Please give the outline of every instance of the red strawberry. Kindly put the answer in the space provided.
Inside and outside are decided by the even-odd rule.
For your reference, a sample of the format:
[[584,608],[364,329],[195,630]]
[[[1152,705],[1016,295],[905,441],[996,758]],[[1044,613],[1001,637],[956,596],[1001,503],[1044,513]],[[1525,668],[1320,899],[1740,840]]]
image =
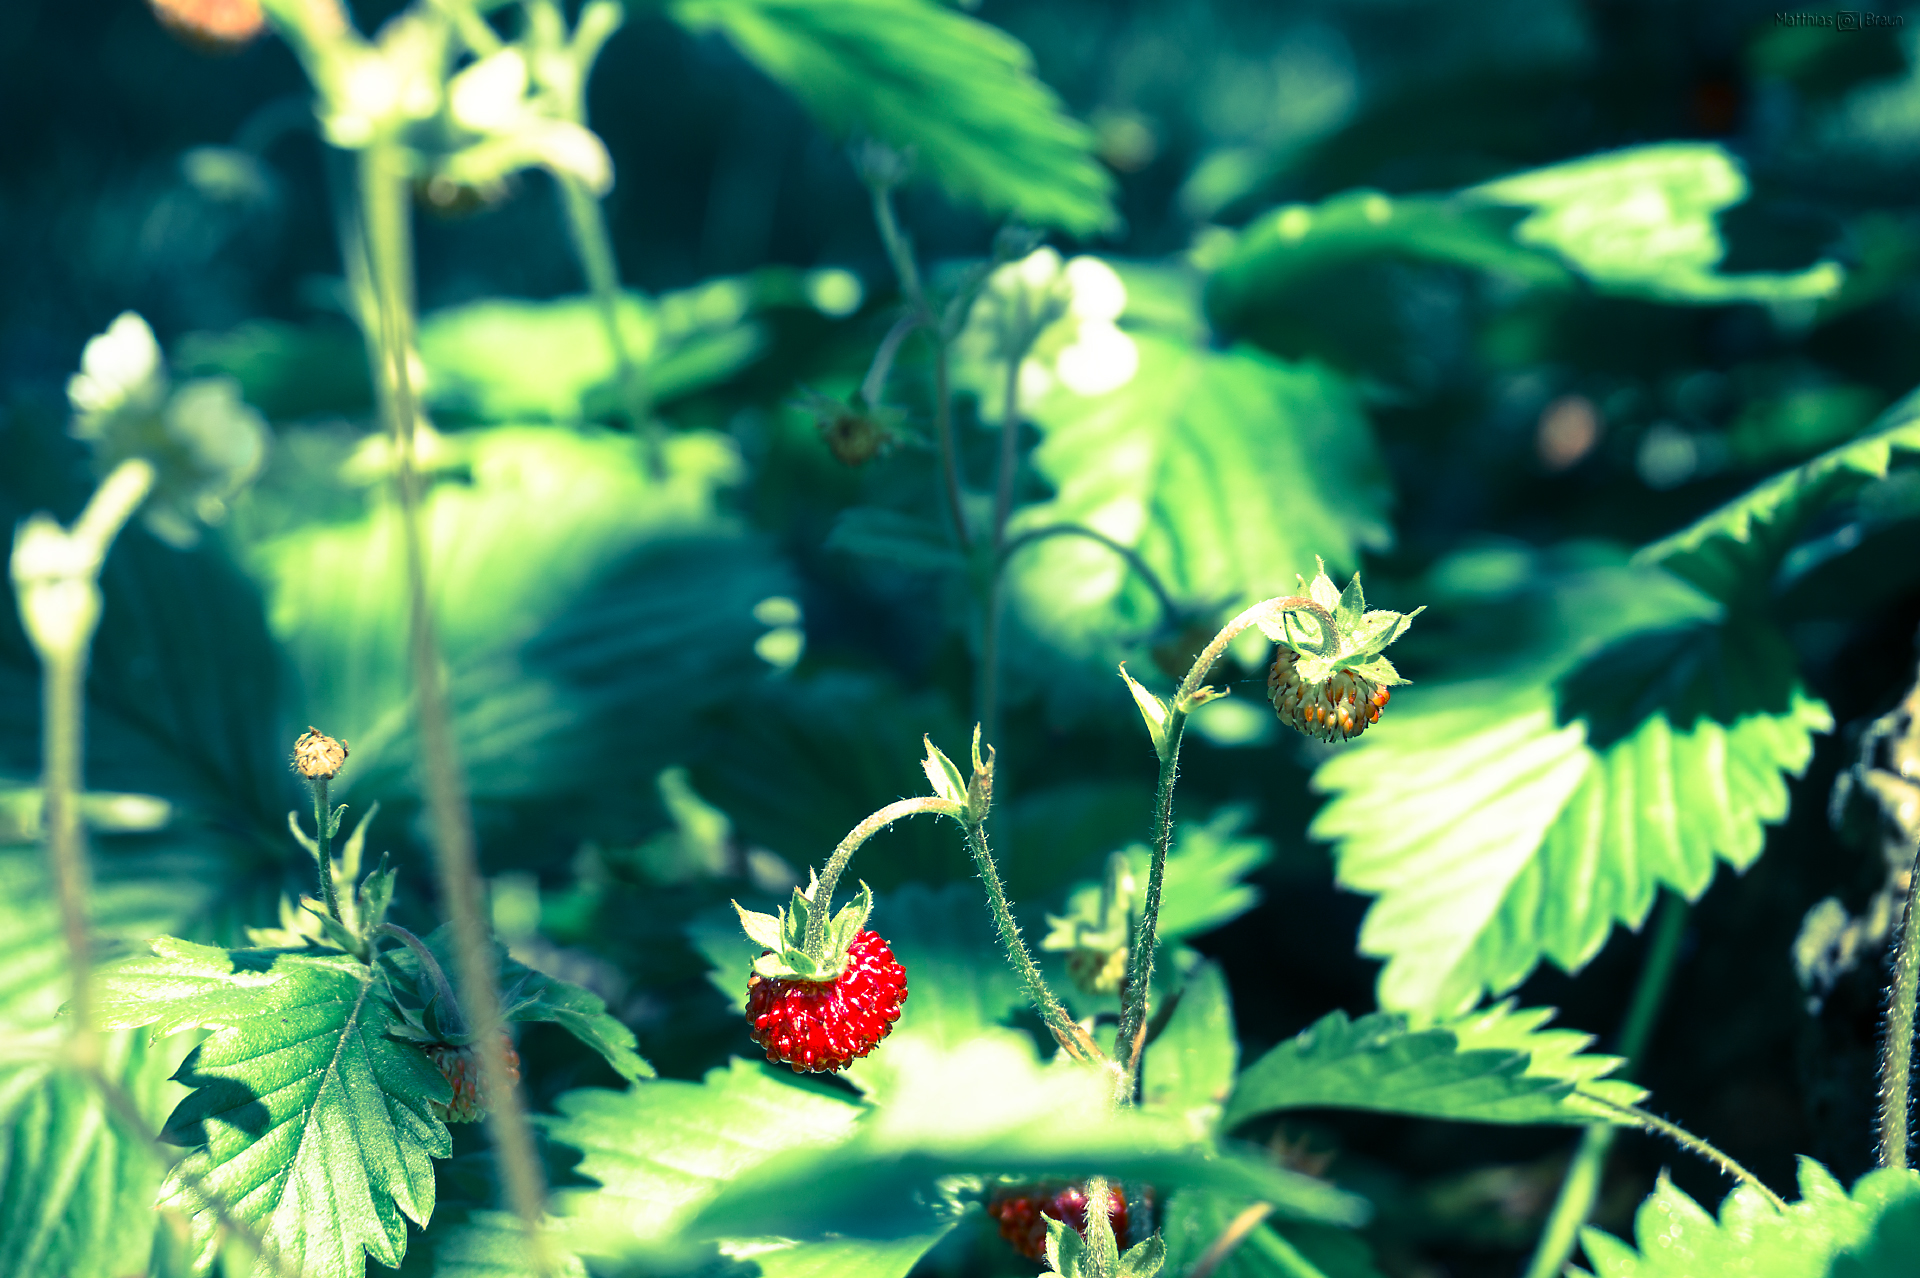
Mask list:
[[[472,1045],[458,1046],[445,1042],[424,1045],[423,1049],[453,1088],[453,1096],[445,1107],[444,1119],[448,1122],[475,1122],[486,1114],[486,1103],[477,1055]],[[503,1031],[501,1038],[509,1075],[515,1084],[520,1080],[519,1057],[510,1039]]]
[[[1021,1254],[1037,1261],[1045,1258],[1048,1233],[1044,1218],[1050,1217],[1068,1224],[1085,1239],[1088,1225],[1088,1205],[1083,1182],[1050,1182],[1040,1185],[1002,1188],[990,1198],[986,1210],[997,1222],[1001,1236]],[[1110,1221],[1119,1249],[1124,1250],[1133,1243],[1130,1211],[1125,1189],[1117,1183],[1111,1185]],[[1142,1205],[1151,1206],[1149,1196]]]
[[868,1053],[890,1033],[908,993],[904,971],[885,939],[871,930],[862,930],[849,942],[844,970],[830,982],[750,975],[748,1015],[753,1040],[765,1049],[768,1061],[788,1064],[798,1072],[837,1072]]

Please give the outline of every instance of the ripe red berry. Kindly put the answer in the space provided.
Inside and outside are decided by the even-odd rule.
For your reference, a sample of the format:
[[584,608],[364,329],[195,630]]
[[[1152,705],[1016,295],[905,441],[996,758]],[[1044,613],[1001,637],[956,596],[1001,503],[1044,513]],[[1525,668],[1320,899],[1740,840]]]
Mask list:
[[[477,1053],[472,1045],[458,1046],[446,1043],[423,1044],[423,1049],[453,1088],[453,1096],[445,1107],[444,1122],[475,1122],[485,1115],[487,1106]],[[520,1080],[519,1058],[510,1038],[503,1032],[501,1037],[510,1079],[516,1083]]]
[[[1083,1182],[1051,1182],[1037,1186],[1023,1186],[1000,1189],[990,1199],[985,1210],[997,1222],[1001,1236],[1021,1254],[1035,1260],[1045,1260],[1047,1236],[1046,1216],[1068,1224],[1085,1239],[1087,1233],[1088,1205]],[[1109,1218],[1119,1249],[1124,1250],[1134,1242],[1129,1204],[1124,1188],[1116,1183],[1112,1185]]]
[[846,1068],[854,1059],[865,1056],[890,1033],[908,993],[904,971],[885,940],[872,930],[859,931],[849,946],[846,967],[833,982],[750,976],[748,1012],[753,1040],[765,1049],[768,1061],[788,1064],[798,1072],[831,1072]]

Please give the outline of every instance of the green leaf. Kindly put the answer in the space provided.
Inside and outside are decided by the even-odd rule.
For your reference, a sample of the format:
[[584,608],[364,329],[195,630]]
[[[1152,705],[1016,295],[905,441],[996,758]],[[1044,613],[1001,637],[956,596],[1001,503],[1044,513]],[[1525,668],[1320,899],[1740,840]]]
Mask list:
[[435,1184],[431,1159],[451,1154],[449,1135],[432,1106],[450,1100],[451,1089],[422,1051],[386,1036],[391,1020],[370,970],[346,955],[260,950],[228,951],[162,937],[152,942],[152,956],[127,959],[102,972],[97,991],[100,1024],[119,1029],[155,1025],[155,1037],[198,1026],[215,1031],[182,1065],[178,1078],[194,1090],[167,1122],[169,1138],[196,1147],[168,1182],[166,1203],[192,1211],[203,1245],[211,1247],[218,1217],[206,1194],[218,1195],[224,1211],[253,1228],[283,1264],[313,1278],[361,1278],[364,1252],[392,1268],[405,1254],[408,1220],[425,1226],[434,1208]]
[[[477,793],[499,800],[574,793],[667,764],[677,721],[728,695],[766,668],[751,648],[765,628],[751,615],[756,602],[790,588],[764,548],[739,536],[716,509],[718,489],[738,476],[738,459],[729,441],[705,432],[674,434],[663,439],[657,477],[632,436],[550,429],[500,428],[449,435],[446,450],[471,470],[472,483],[435,485],[423,508],[438,629],[462,751]],[[361,520],[302,529],[256,548],[253,558],[269,584],[270,614],[308,693],[297,714],[351,743],[353,755],[335,793],[404,794],[416,785],[406,595],[397,516],[383,501]]]
[[1381,1006],[1423,1018],[1446,1017],[1518,985],[1544,957],[1573,972],[1598,952],[1616,921],[1638,928],[1662,885],[1696,900],[1712,880],[1717,859],[1744,869],[1762,851],[1764,827],[1787,814],[1786,774],[1799,774],[1811,757],[1813,732],[1831,729],[1828,711],[1799,687],[1790,650],[1766,622],[1742,616],[1716,620],[1712,604],[1660,574],[1597,567],[1556,577],[1527,597],[1514,630],[1537,632],[1537,640],[1490,677],[1424,682],[1397,695],[1377,728],[1319,768],[1313,785],[1334,796],[1310,827],[1315,836],[1337,843],[1337,879],[1343,886],[1377,895],[1360,934],[1361,951],[1389,960],[1378,981]]
[[64,1278],[114,1278],[147,1271],[157,1232],[153,1203],[168,1161],[149,1138],[183,1090],[168,1081],[185,1046],[151,1047],[142,1036],[124,1033],[101,1036],[101,1069],[131,1101],[149,1131],[133,1130],[89,1078],[60,1063],[56,1055],[17,1057],[18,1039],[9,1043],[8,1059],[0,1062],[0,1277],[27,1278],[56,1274]]
[[[507,1212],[448,1206],[438,1212],[431,1228],[414,1243],[400,1271],[403,1278],[536,1278],[536,1271],[527,1261],[524,1230],[519,1217]],[[549,1218],[546,1240],[560,1264],[551,1278],[587,1278],[581,1259],[565,1246],[556,1226],[562,1223]]]
[[1639,1251],[1599,1229],[1585,1229],[1581,1239],[1597,1278],[1688,1278],[1710,1274],[1737,1274],[1760,1278],[1889,1278],[1912,1271],[1912,1252],[1892,1256],[1885,1244],[1911,1231],[1920,1202],[1920,1176],[1910,1171],[1877,1170],[1861,1178],[1849,1195],[1818,1162],[1800,1159],[1801,1199],[1781,1215],[1748,1187],[1737,1188],[1723,1204],[1718,1220],[1673,1186],[1664,1175],[1637,1212],[1634,1231]]
[[[1021,511],[1015,532],[1063,524],[1083,525],[1139,553],[1175,599],[1231,610],[1292,590],[1317,553],[1338,566],[1353,567],[1361,550],[1385,548],[1391,537],[1384,515],[1391,490],[1357,399],[1343,378],[1317,365],[1291,365],[1243,345],[1221,353],[1157,330],[1131,336],[1139,351],[1139,371],[1119,389],[1087,398],[1060,387],[1032,406],[1030,416],[1043,433],[1031,463],[1056,489],[1055,497]],[[1008,562],[1009,591],[1022,623],[1052,646],[1076,656],[1120,659],[1114,636],[1145,633],[1163,621],[1154,593],[1114,550],[1082,536],[1051,536],[1024,548]]]
[[938,523],[902,512],[877,507],[855,506],[841,512],[825,540],[826,548],[916,571],[949,571],[964,567],[965,561],[947,532]]
[[1637,557],[1640,562],[1661,567],[1685,579],[1715,598],[1731,602],[1759,596],[1770,586],[1775,570],[1815,517],[1886,475],[1896,455],[1920,452],[1920,397],[1908,396],[1882,415],[1873,431],[1797,467],[1784,471],[1669,537],[1644,548]]
[[580,1250],[586,1255],[614,1259],[656,1254],[693,1214],[736,1176],[787,1149],[838,1142],[849,1135],[861,1108],[834,1089],[800,1080],[787,1071],[736,1060],[727,1067],[710,1071],[701,1084],[664,1079],[618,1093],[591,1088],[567,1092],[555,1103],[561,1117],[548,1123],[551,1138],[584,1151],[577,1172],[600,1183],[597,1190],[556,1190],[555,1213],[567,1218]]
[[[488,422],[548,421],[577,424],[624,412],[617,364],[595,301],[586,295],[544,301],[492,298],[434,312],[421,320],[420,353],[426,368],[425,399],[437,411]],[[626,352],[636,362],[651,401],[661,404],[726,380],[760,355],[767,340],[753,313],[767,301],[795,290],[785,278],[738,277],[709,280],[689,290],[652,299],[631,291],[623,294],[617,311]]]
[[1239,1051],[1225,978],[1217,962],[1205,962],[1190,973],[1180,994],[1180,1001],[1166,1027],[1148,1047],[1142,1072],[1145,1103],[1165,1106],[1182,1113],[1214,1115],[1234,1087]]
[[721,1245],[721,1253],[736,1261],[748,1261],[759,1267],[760,1278],[906,1278],[921,1258],[953,1228],[948,1224],[926,1232],[885,1240],[838,1238],[798,1242],[783,1239],[738,1241]]
[[913,1039],[877,1049],[892,1057],[902,1084],[861,1122],[850,1140],[782,1154],[729,1183],[690,1227],[709,1234],[811,1236],[834,1232],[863,1237],[898,1237],[924,1231],[934,1223],[943,1178],[961,1175],[1074,1176],[1105,1174],[1126,1182],[1209,1186],[1274,1203],[1284,1217],[1354,1224],[1365,1218],[1366,1204],[1332,1187],[1252,1158],[1219,1152],[1194,1135],[1184,1117],[1111,1106],[1109,1084],[1101,1071],[1062,1064],[1047,1068],[1036,1060],[1030,1044],[1008,1036],[977,1037],[950,1051]]
[[1114,226],[1111,179],[1093,157],[1091,133],[1065,115],[1055,94],[1033,75],[1028,50],[1005,32],[928,0],[676,0],[669,10],[678,21],[697,31],[720,29],[752,62],[794,94],[835,134],[870,136],[912,154],[948,195],[989,212],[1083,236]]
[[1519,243],[1551,249],[1604,291],[1672,303],[1717,304],[1740,302],[1814,301],[1837,291],[1845,275],[1837,264],[1826,260],[1802,272],[1722,275],[1715,271],[1727,250],[1714,219],[1717,212],[1745,200],[1749,188],[1744,173],[1722,146],[1707,143],[1667,143],[1623,149],[1503,178],[1467,191],[1469,198],[1534,210],[1512,232]]
[[1241,1075],[1221,1119],[1226,1130],[1263,1114],[1294,1108],[1346,1108],[1462,1121],[1511,1124],[1590,1124],[1596,1121],[1624,1121],[1611,1111],[1583,1099],[1583,1092],[1622,1106],[1638,1103],[1645,1089],[1601,1077],[1621,1064],[1618,1058],[1581,1054],[1592,1037],[1575,1031],[1539,1029],[1552,1014],[1551,1009],[1514,1010],[1509,1002],[1433,1028],[1413,1031],[1404,1016],[1380,1011],[1353,1021],[1337,1010],[1265,1055]]

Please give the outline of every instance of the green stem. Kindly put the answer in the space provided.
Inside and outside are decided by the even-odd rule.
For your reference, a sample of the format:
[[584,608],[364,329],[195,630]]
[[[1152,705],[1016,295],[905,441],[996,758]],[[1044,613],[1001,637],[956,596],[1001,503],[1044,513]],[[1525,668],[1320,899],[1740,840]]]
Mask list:
[[83,645],[76,651],[43,656],[43,795],[46,838],[69,958],[71,1034],[74,1048],[83,1061],[90,1061],[94,1052],[90,982],[91,958],[86,904],[90,888],[90,866],[78,801],[81,795],[87,650]]
[[1132,1103],[1144,1048],[1145,1033],[1166,859],[1174,833],[1174,794],[1177,781],[1179,751],[1188,714],[1178,698],[1168,711],[1156,795],[1152,853],[1142,914],[1133,939],[1116,1052],[1123,1063],[1121,1102]]
[[878,183],[870,187],[876,225],[918,326],[925,330],[934,344],[934,416],[944,495],[957,544],[964,550],[971,547],[971,538],[965,517],[951,414],[948,336],[929,304],[911,248],[897,223],[890,187]]
[[1119,1250],[1112,1226],[1112,1188],[1106,1177],[1097,1175],[1087,1178],[1084,1191],[1087,1201],[1087,1243],[1092,1272],[1098,1278],[1119,1278]]
[[343,922],[334,875],[330,843],[332,830],[329,797],[330,781],[322,777],[309,780],[315,810],[317,851],[316,856],[318,875],[324,901],[331,916],[337,921]]
[[[1603,1181],[1606,1163],[1619,1129],[1611,1124],[1594,1124],[1583,1133],[1525,1274],[1525,1278],[1556,1278],[1563,1271],[1577,1243],[1579,1231],[1589,1219]],[[1650,944],[1619,1035],[1619,1054],[1626,1060],[1617,1076],[1632,1078],[1642,1061],[1669,986],[1690,911],[1684,899],[1670,892],[1663,895],[1650,936]]]
[[570,233],[616,365],[625,410],[635,431],[645,431],[651,419],[650,395],[643,368],[629,350],[620,321],[619,306],[622,291],[617,262],[601,202],[576,178],[563,175],[557,179],[563,196]]
[[408,592],[411,661],[434,849],[441,889],[454,931],[454,947],[465,1020],[475,1031],[482,1082],[488,1097],[488,1131],[496,1148],[507,1199],[524,1225],[530,1262],[541,1275],[557,1269],[542,1227],[545,1186],[520,1097],[505,1058],[490,932],[482,917],[482,892],[464,775],[457,754],[427,594],[425,556],[420,525],[421,483],[413,459],[417,411],[409,369],[412,347],[412,262],[407,180],[404,165],[389,147],[377,145],[359,153],[360,218],[378,324],[376,377],[397,463],[395,475]]
[[1249,1244],[1287,1278],[1327,1278],[1326,1274],[1306,1257],[1290,1242],[1270,1227],[1254,1228],[1249,1237]]
[[384,923],[377,931],[377,935],[390,936],[399,940],[415,953],[421,970],[428,978],[434,989],[436,998],[442,1005],[444,1015],[449,1019],[455,1032],[464,1034],[468,1031],[456,996],[440,964],[422,938],[407,929],[393,923]]
[[1074,1020],[1048,986],[1022,937],[981,825],[962,821],[970,852],[986,888],[991,912],[1008,960],[1025,983],[1030,1001],[1060,1046],[1074,1058],[1090,1061],[1102,1060],[1102,1054],[1084,1029]]
[[1615,1111],[1633,1120],[1635,1124],[1647,1131],[1665,1136],[1684,1149],[1713,1164],[1730,1177],[1751,1187],[1779,1212],[1787,1212],[1787,1204],[1753,1173],[1717,1147],[1673,1123],[1637,1106],[1620,1104],[1583,1091],[1582,1099]]
[[1018,550],[1045,539],[1062,536],[1078,536],[1095,542],[1110,550],[1126,562],[1153,594],[1164,618],[1178,615],[1180,610],[1158,575],[1135,550],[1092,528],[1077,523],[1061,523],[1028,530],[1008,540],[999,552],[1003,564]]
[[826,934],[832,899],[838,880],[855,852],[871,837],[898,820],[917,813],[956,816],[959,810],[952,802],[931,796],[922,796],[895,802],[873,813],[857,825],[837,846],[819,875],[813,888],[807,929],[803,944],[806,953],[817,961],[825,958]]
[[1917,999],[1920,995],[1920,926],[1914,906],[1915,885],[1920,879],[1920,856],[1911,873],[1893,960],[1894,974],[1881,1060],[1878,1163],[1882,1168],[1907,1169],[1911,1139],[1910,1105],[1913,1048]]

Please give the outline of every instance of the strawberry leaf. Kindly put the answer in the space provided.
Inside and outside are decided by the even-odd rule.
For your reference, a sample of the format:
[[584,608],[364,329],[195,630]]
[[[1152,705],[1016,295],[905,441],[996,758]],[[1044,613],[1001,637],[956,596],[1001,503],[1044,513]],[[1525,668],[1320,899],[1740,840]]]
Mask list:
[[1179,1002],[1165,1028],[1149,1045],[1143,1067],[1143,1096],[1146,1104],[1165,1106],[1177,1112],[1214,1115],[1233,1089],[1239,1056],[1230,998],[1220,965],[1208,961],[1189,974],[1179,996]]
[[1485,1123],[1586,1125],[1598,1121],[1622,1121],[1612,1111],[1582,1099],[1585,1092],[1618,1104],[1635,1104],[1646,1094],[1642,1088],[1601,1077],[1619,1065],[1618,1058],[1580,1054],[1592,1037],[1573,1031],[1540,1029],[1550,1009],[1514,1010],[1508,1002],[1432,1029],[1413,1030],[1404,1016],[1378,1012],[1353,1020],[1337,1010],[1268,1053],[1241,1075],[1226,1106],[1221,1127],[1228,1130],[1261,1115],[1296,1108],[1343,1108]]
[[[448,1205],[441,1208],[431,1228],[417,1239],[401,1269],[401,1278],[530,1278],[533,1272],[526,1253],[524,1229],[519,1217],[507,1212]],[[549,1228],[545,1240],[559,1264],[551,1278],[586,1278],[586,1271],[578,1256],[563,1246],[557,1229]]]
[[1582,1241],[1597,1278],[1686,1278],[1708,1274],[1740,1274],[1758,1278],[1800,1278],[1804,1275],[1829,1275],[1833,1278],[1891,1278],[1912,1271],[1912,1251],[1898,1249],[1898,1243],[1912,1243],[1920,1220],[1920,1176],[1910,1171],[1877,1170],[1861,1178],[1849,1195],[1820,1164],[1804,1157],[1800,1164],[1801,1199],[1779,1214],[1747,1186],[1735,1190],[1722,1205],[1718,1221],[1663,1176],[1636,1213],[1634,1233],[1639,1250],[1597,1229],[1584,1230]]
[[450,1155],[450,1139],[432,1104],[449,1101],[452,1090],[421,1051],[386,1036],[393,1019],[372,972],[349,956],[334,953],[220,949],[162,937],[151,942],[151,956],[126,959],[101,973],[97,997],[99,1022],[109,1027],[155,1026],[155,1037],[197,1027],[215,1031],[183,1064],[177,1078],[193,1089],[166,1124],[170,1139],[196,1147],[168,1183],[166,1203],[191,1211],[205,1255],[214,1244],[218,1216],[207,1195],[217,1195],[224,1211],[256,1230],[279,1263],[312,1278],[361,1278],[366,1253],[392,1268],[405,1255],[408,1221],[425,1226],[436,1201],[432,1158]]
[[1663,884],[1691,900],[1705,892],[1720,859],[1742,869],[1760,855],[1764,827],[1787,813],[1786,775],[1801,772],[1811,758],[1812,734],[1832,726],[1826,708],[1799,687],[1790,651],[1767,621],[1727,613],[1672,577],[1613,563],[1542,575],[1508,598],[1467,600],[1456,611],[1457,622],[1524,649],[1500,663],[1496,676],[1424,681],[1396,696],[1378,729],[1321,765],[1313,784],[1334,796],[1313,822],[1312,833],[1337,844],[1337,879],[1343,886],[1376,895],[1361,932],[1360,949],[1389,960],[1378,981],[1381,1006],[1421,1018],[1450,1016],[1517,985],[1544,957],[1573,972],[1597,954],[1616,921],[1638,928]]
[[678,0],[669,7],[676,20],[697,31],[720,29],[751,61],[793,93],[833,132],[877,138],[913,156],[948,195],[995,214],[1084,236],[1113,225],[1112,180],[1094,158],[1090,131],[1065,115],[1056,94],[1034,76],[1029,52],[1006,32],[926,0]]
[[1685,579],[1717,599],[1733,603],[1762,596],[1772,582],[1777,566],[1817,515],[1887,474],[1896,455],[1920,453],[1920,397],[1910,396],[1886,411],[1871,431],[1808,462],[1778,474],[1682,530],[1641,550],[1636,560],[1661,567]]

